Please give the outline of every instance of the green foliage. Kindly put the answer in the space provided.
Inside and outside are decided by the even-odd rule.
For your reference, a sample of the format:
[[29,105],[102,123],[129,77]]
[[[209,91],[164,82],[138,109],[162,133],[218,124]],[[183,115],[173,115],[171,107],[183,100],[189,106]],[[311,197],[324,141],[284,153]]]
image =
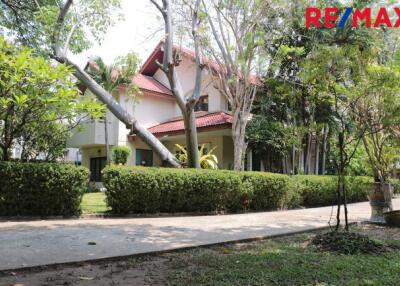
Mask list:
[[140,61],[138,56],[135,52],[131,52],[124,56],[118,57],[115,62],[110,65],[106,65],[103,60],[99,57],[93,58],[89,67],[87,71],[92,78],[106,90],[111,93],[115,92],[118,88],[123,87],[125,88],[125,93],[128,95],[133,96],[140,93],[139,89],[132,81],[133,77],[137,72],[139,68]]
[[394,195],[395,194],[400,194],[400,179],[396,179],[392,178],[391,180],[390,178],[390,183],[392,186]]
[[107,167],[104,171],[103,181],[106,187],[107,202],[114,213],[144,213],[167,212],[205,212],[221,210],[234,210],[240,208],[240,196],[242,191],[240,178],[229,172],[218,172],[210,170],[201,170],[183,169],[179,170],[163,168],[138,168],[116,167]]
[[115,164],[120,164],[125,165],[127,162],[128,157],[132,154],[132,152],[130,148],[126,146],[114,146],[112,149],[112,159]]
[[34,158],[40,152],[46,153],[49,159],[56,159],[61,154],[70,130],[79,123],[78,119],[83,118],[82,114],[87,114],[94,117],[100,116],[103,112],[102,106],[91,99],[81,99],[79,92],[72,79],[72,74],[70,69],[64,65],[53,65],[50,61],[38,56],[31,50],[24,47],[16,47],[0,37],[0,94],[0,119],[3,123],[0,127],[0,146],[3,151],[3,160],[8,160],[8,152],[17,141],[22,145],[24,159]]
[[[307,246],[315,234],[302,234],[260,241],[247,244],[226,244],[210,248],[198,248],[180,252],[170,258],[168,283],[178,286],[195,285],[236,286],[246,285],[259,286],[292,286],[296,285],[341,286],[359,286],[363,285],[378,286],[388,286],[397,285],[400,280],[400,273],[397,268],[400,261],[400,253],[396,251],[379,255],[375,254],[347,255],[325,252],[318,252]],[[366,235],[383,232],[387,234],[392,232],[384,228],[376,228]],[[387,244],[391,241],[382,241]],[[351,240],[346,241],[349,245]]]
[[[348,175],[353,176],[372,176],[372,172],[368,156],[363,145],[361,143],[356,150],[354,156],[349,164],[347,171],[348,171]],[[354,149],[354,145],[349,147],[353,149]]]
[[244,183],[244,187],[247,188],[246,192],[249,193],[250,203],[250,209],[259,211],[264,210],[270,210],[283,209],[288,207],[290,198],[289,193],[289,177],[285,175],[261,172],[243,172],[241,175]]
[[28,163],[0,162],[0,176],[1,180],[0,189],[0,216],[54,216],[58,215],[67,216],[74,216],[80,214],[80,205],[82,196],[86,189],[89,181],[89,171],[83,167],[77,167],[71,164],[39,163]]
[[65,17],[65,23],[62,27],[56,23],[61,7],[65,1],[40,0],[30,1],[6,0],[0,2],[0,26],[6,28],[5,30],[0,32],[6,32],[20,43],[35,49],[43,55],[49,54],[51,47],[52,39],[55,33],[59,35],[60,41],[60,46],[77,54],[91,47],[94,39],[98,43],[101,41],[107,29],[115,23],[116,16],[121,19],[120,8],[120,0],[114,0],[107,1],[99,0],[84,1],[82,0],[74,1],[70,10]]
[[[205,152],[205,144],[202,144],[199,151],[200,161],[200,165],[202,169],[218,169],[218,161],[217,157],[213,153],[213,151],[218,147],[215,147],[210,150],[206,153]],[[174,144],[180,151],[181,152],[177,155],[177,159],[181,162],[185,164],[187,164],[187,152],[186,148],[178,144]]]
[[384,182],[388,181],[390,169],[399,158],[400,142],[397,129],[400,123],[400,89],[398,83],[400,79],[400,73],[398,69],[390,66],[374,65],[370,65],[366,67],[364,74],[359,83],[351,91],[358,99],[353,109],[354,117],[359,129],[364,130],[363,139],[364,146],[374,175],[375,181],[380,182]]
[[[124,214],[128,213],[187,212],[200,212],[221,211],[236,212],[244,209],[260,211],[282,209],[303,206],[307,207],[332,205],[336,200],[337,176],[296,176],[290,177],[286,175],[261,172],[243,172],[212,170],[181,169],[110,166],[105,169],[103,178],[106,189],[107,203],[114,213]],[[347,177],[346,181],[348,192],[348,202],[356,202],[366,200],[372,177]]]
[[[301,205],[309,207],[324,206],[332,205],[337,203],[337,176],[322,176],[302,175],[292,176],[293,183],[293,187],[300,195],[302,200]],[[347,203],[363,201],[367,200],[367,195],[373,181],[371,177],[346,177],[345,181],[347,193]]]

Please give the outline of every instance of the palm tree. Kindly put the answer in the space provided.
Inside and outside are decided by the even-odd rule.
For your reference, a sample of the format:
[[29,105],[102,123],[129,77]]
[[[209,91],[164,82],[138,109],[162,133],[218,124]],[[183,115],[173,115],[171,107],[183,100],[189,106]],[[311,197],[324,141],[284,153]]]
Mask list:
[[[118,58],[114,63],[110,65],[106,65],[101,57],[96,57],[91,60],[87,71],[90,76],[107,91],[112,94],[119,86],[123,85],[128,88],[126,90],[128,95],[135,93],[137,90],[132,83],[132,79],[134,75],[137,71],[139,64],[139,59],[135,53],[129,53],[127,56]],[[107,165],[110,161],[110,151],[108,139],[107,117],[105,114],[104,121],[105,142],[106,148],[106,157]]]

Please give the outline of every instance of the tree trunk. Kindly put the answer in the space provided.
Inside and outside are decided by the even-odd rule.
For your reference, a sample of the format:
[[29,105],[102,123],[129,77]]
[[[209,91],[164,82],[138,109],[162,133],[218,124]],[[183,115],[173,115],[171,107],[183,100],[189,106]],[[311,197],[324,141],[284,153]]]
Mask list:
[[304,172],[304,152],[302,148],[298,151],[299,156],[298,161],[298,172],[299,174],[303,174]]
[[172,11],[169,1],[164,0],[161,7],[156,1],[152,0],[151,1],[160,12],[163,17],[165,25],[164,27],[165,33],[164,49],[163,54],[163,64],[158,63],[159,66],[165,74],[169,82],[171,90],[176,99],[184,120],[186,140],[187,156],[188,166],[194,168],[200,168],[200,162],[198,146],[197,131],[195,121],[195,117],[194,108],[200,96],[202,79],[202,71],[203,67],[200,52],[200,46],[198,32],[198,28],[200,24],[200,19],[198,13],[201,1],[197,0],[193,9],[192,22],[192,34],[194,42],[196,69],[195,85],[192,95],[188,98],[184,96],[175,68],[179,65],[179,61],[174,59],[173,34],[174,34],[173,27]]
[[73,2],[72,0],[67,0],[60,9],[53,34],[51,37],[51,41],[53,53],[51,57],[57,61],[71,67],[74,71],[75,77],[80,80],[82,84],[88,88],[99,100],[105,104],[110,111],[112,113],[131,130],[131,133],[136,133],[160,158],[163,164],[175,167],[180,167],[179,163],[173,154],[149,131],[138,123],[134,116],[129,114],[107,91],[98,84],[83,70],[66,56],[62,53],[61,45],[60,32],[64,24],[66,16]]
[[197,131],[195,121],[195,113],[193,108],[188,108],[184,117],[185,131],[187,148],[188,156],[188,166],[191,167],[196,168],[200,168],[200,161],[198,148],[198,144]]
[[335,230],[337,231],[339,230],[340,222],[341,203],[341,187],[340,180],[341,182],[340,175],[338,174],[337,195],[337,208],[336,221],[336,225]]
[[98,84],[84,71],[77,65],[65,57],[53,57],[58,61],[72,67],[75,75],[98,99],[105,104],[110,111],[112,113],[131,130],[131,133],[137,134],[160,158],[164,164],[175,167],[180,167],[179,163],[173,154],[151,133],[137,122],[136,118],[130,114],[105,90]]
[[232,128],[232,135],[234,147],[234,170],[239,171],[243,171],[244,169],[244,156],[247,148],[247,144],[245,142],[245,130],[247,121],[242,116],[240,111],[238,111],[233,113]]
[[9,148],[8,148],[5,146],[1,146],[2,154],[2,160],[4,161],[8,161],[9,159]]
[[292,148],[292,175],[295,175],[295,163],[296,153],[295,146],[293,143]]
[[322,159],[322,163],[321,174],[324,175],[325,175],[326,171],[325,169],[326,167],[326,160],[327,146],[327,142],[329,130],[329,125],[326,124],[324,127],[323,136],[323,144]]
[[309,132],[307,138],[307,142],[305,164],[305,172],[306,174],[310,174],[310,170],[311,154],[311,148],[312,136],[312,132]]
[[110,151],[108,137],[108,128],[107,123],[108,125],[107,118],[107,114],[105,115],[104,124],[105,139],[106,153],[106,162],[107,166],[109,164],[111,160],[110,159]]
[[319,138],[317,134],[316,139],[316,143],[315,160],[315,172],[314,172],[317,176],[319,173]]

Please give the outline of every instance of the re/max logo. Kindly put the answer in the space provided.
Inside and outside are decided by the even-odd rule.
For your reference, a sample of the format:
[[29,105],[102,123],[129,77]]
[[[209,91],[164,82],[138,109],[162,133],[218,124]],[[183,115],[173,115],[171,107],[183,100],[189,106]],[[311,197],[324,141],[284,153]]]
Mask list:
[[[341,30],[349,20],[352,21],[352,27],[357,27],[363,23],[365,23],[365,27],[372,27],[376,28],[381,26],[385,26],[389,28],[396,28],[400,27],[400,8],[396,7],[393,9],[397,16],[397,21],[392,21],[386,8],[382,7],[377,11],[376,17],[372,24],[371,15],[371,8],[364,8],[362,9],[349,7],[344,9],[342,14],[341,9],[334,7],[325,8],[323,12],[320,8],[310,7],[306,9],[306,28],[316,27],[319,28],[332,28],[337,27]],[[323,15],[324,19],[322,24],[320,20]]]

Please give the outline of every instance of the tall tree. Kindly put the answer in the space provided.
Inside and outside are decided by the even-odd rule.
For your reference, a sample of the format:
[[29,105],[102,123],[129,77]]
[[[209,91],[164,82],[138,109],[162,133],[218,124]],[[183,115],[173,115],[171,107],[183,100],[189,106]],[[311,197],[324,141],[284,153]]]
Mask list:
[[244,158],[247,147],[245,136],[246,127],[250,118],[250,114],[259,84],[260,84],[259,78],[256,74],[258,63],[262,55],[261,51],[265,41],[265,31],[262,24],[272,19],[268,17],[276,11],[272,1],[223,1],[217,0],[203,1],[205,12],[207,16],[209,29],[205,35],[206,39],[204,41],[208,53],[213,60],[209,66],[212,72],[217,78],[217,86],[219,90],[226,98],[232,110],[233,119],[232,126],[232,136],[234,144],[234,170],[243,170],[244,166]]
[[71,70],[64,65],[53,65],[47,60],[37,55],[30,49],[23,47],[15,47],[0,37],[0,147],[2,151],[2,160],[9,160],[10,149],[18,142],[22,147],[22,158],[26,160],[37,156],[40,152],[47,153],[49,159],[57,157],[65,147],[65,142],[70,130],[77,125],[82,118],[81,113],[90,116],[99,117],[104,111],[101,105],[88,98],[79,100],[80,95],[70,75]]
[[37,0],[22,3],[16,0],[1,0],[0,5],[1,12],[0,23],[8,29],[4,32],[11,32],[20,42],[33,47],[45,54],[50,54],[50,57],[61,63],[71,67],[76,78],[92,92],[120,121],[124,123],[131,132],[136,134],[157,153],[163,162],[172,166],[179,167],[179,163],[173,154],[152,134],[146,128],[139,124],[135,117],[129,113],[100,85],[85,71],[69,58],[69,52],[80,52],[91,45],[87,34],[88,30],[96,40],[101,41],[102,37],[107,29],[113,22],[113,17],[120,7],[119,0],[104,1],[100,0],[86,1],[72,0],[67,0],[60,4],[56,1]]
[[352,89],[353,94],[357,94],[360,98],[352,107],[355,119],[360,128],[366,129],[363,139],[364,146],[370,162],[375,181],[383,184],[389,182],[389,172],[395,163],[399,158],[398,154],[400,145],[398,127],[400,124],[400,88],[398,84],[400,79],[400,74],[398,68],[394,67],[378,65],[370,65],[366,67],[365,74],[360,83]]
[[[104,62],[100,57],[95,57],[90,63],[87,71],[97,83],[101,85],[104,89],[110,93],[117,92],[119,87],[124,87],[126,95],[133,96],[139,91],[132,82],[133,75],[137,73],[139,66],[139,57],[134,53],[132,52],[123,57],[120,57],[112,64],[108,66]],[[110,150],[108,142],[108,123],[107,114],[104,115],[104,127],[105,137],[106,153],[107,163],[110,163]]]
[[174,34],[173,19],[171,4],[169,0],[163,0],[161,5],[157,0],[150,0],[163,16],[165,27],[164,50],[163,63],[157,63],[168,79],[171,91],[175,97],[182,114],[185,128],[187,155],[187,162],[189,167],[200,168],[200,158],[199,154],[197,132],[195,119],[195,107],[199,99],[201,94],[203,66],[199,40],[198,30],[200,25],[201,19],[199,15],[200,0],[196,0],[194,5],[189,5],[191,17],[191,33],[194,45],[196,68],[196,73],[194,89],[190,96],[186,97],[183,92],[176,69],[180,64],[179,52],[174,46],[174,42],[173,38]]
[[354,87],[362,83],[360,80],[364,72],[364,67],[368,65],[374,58],[374,51],[362,45],[348,44],[342,44],[341,46],[335,45],[319,45],[309,56],[303,63],[302,70],[302,78],[304,83],[307,83],[310,93],[321,97],[325,97],[330,101],[335,124],[336,134],[335,142],[336,144],[334,160],[338,179],[337,199],[338,203],[336,219],[336,230],[338,230],[340,223],[341,206],[344,206],[345,226],[348,231],[347,193],[345,183],[345,176],[347,173],[347,169],[363,137],[366,130],[365,128],[357,129],[352,116],[352,108],[361,98],[360,94],[353,92]]

